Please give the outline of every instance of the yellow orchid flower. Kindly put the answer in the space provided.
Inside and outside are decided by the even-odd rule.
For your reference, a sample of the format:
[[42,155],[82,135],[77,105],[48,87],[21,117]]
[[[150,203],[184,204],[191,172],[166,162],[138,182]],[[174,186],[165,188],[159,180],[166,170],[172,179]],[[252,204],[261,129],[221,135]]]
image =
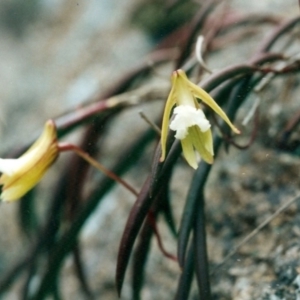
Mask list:
[[0,159],[0,171],[2,174],[0,178],[0,185],[2,185],[2,192],[0,196],[0,200],[7,202],[16,200],[20,198],[36,185],[40,180],[48,169],[56,159],[59,153],[55,123],[51,120],[48,120],[45,125],[43,133],[37,140],[22,156],[17,159]]
[[[220,116],[230,127],[235,133],[239,134],[240,132],[231,122],[225,113],[208,93],[190,81],[183,70],[178,70],[173,72],[172,79],[172,87],[166,103],[162,124],[161,139],[162,155],[160,160],[164,161],[166,154],[166,145],[168,130],[169,126],[171,130],[176,131],[175,138],[180,139],[184,156],[190,166],[196,169],[197,167],[197,159],[195,149],[207,163],[212,164],[214,155],[213,148],[213,142],[210,123],[206,118],[197,99],[200,99]],[[170,114],[174,105],[176,105],[174,112],[174,117],[170,124]]]
[[36,141],[22,156],[17,159],[0,159],[0,173],[3,173],[0,177],[0,185],[2,185],[2,192],[0,196],[0,201],[9,202],[17,200],[23,196],[38,183],[49,168],[55,161],[60,152],[72,151],[78,155],[92,166],[102,172],[107,176],[124,186],[128,190],[137,196],[138,194],[133,187],[114,173],[107,169],[88,154],[78,147],[69,143],[58,143],[57,137],[57,133],[55,124],[52,120],[48,120],[45,125],[43,133]]

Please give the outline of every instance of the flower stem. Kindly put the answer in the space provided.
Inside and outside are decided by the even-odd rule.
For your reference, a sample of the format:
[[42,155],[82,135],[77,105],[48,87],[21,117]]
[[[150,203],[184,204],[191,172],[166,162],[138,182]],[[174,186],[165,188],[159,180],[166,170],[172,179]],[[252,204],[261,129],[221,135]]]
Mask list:
[[122,185],[133,194],[138,197],[138,192],[129,184],[114,173],[109,170],[103,166],[103,165],[98,162],[87,153],[78,147],[72,144],[66,143],[60,143],[59,146],[59,150],[60,152],[71,151],[75,152],[76,154],[82,158],[91,165],[100,171],[113,180],[114,180]]

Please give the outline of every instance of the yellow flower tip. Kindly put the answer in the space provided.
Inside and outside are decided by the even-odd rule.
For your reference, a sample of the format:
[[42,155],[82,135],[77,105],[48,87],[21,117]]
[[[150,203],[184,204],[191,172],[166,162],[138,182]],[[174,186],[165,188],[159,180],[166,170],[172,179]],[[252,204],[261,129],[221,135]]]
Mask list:
[[182,70],[180,69],[173,71],[172,76],[174,78],[179,76]]
[[[173,70],[172,76],[172,80],[174,80],[180,77],[181,77],[188,80],[188,79],[185,72],[181,69],[179,69],[174,71]],[[174,84],[174,82],[171,83]]]
[[185,72],[181,69],[179,69],[173,72],[175,73],[179,76],[185,76],[186,78],[186,76]]
[[164,162],[165,158],[164,156],[161,156],[159,161],[162,162]]
[[214,158],[212,157],[211,159],[206,161],[208,164],[213,164],[214,162]]
[[48,169],[56,159],[59,153],[59,148],[58,148],[56,127],[53,120],[48,120],[45,125],[43,133],[36,141],[22,156],[17,159],[0,159],[0,171],[2,174],[0,178],[0,183],[2,186],[2,191],[0,199],[5,202],[15,201],[23,196],[39,182]]
[[241,134],[241,132],[238,128],[234,127],[231,129],[237,134]]

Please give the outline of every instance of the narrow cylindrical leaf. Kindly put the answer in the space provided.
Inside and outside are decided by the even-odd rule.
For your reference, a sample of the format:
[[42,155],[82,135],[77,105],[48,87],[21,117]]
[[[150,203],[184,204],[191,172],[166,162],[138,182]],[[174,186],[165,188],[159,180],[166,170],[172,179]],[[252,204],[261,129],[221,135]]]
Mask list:
[[183,268],[183,270],[178,283],[176,294],[174,300],[184,300],[188,299],[192,282],[194,273],[194,249],[193,244],[189,249],[186,262]]
[[183,268],[186,254],[186,250],[188,245],[190,233],[192,229],[195,217],[196,209],[195,210],[198,199],[200,193],[201,194],[211,168],[211,165],[204,163],[206,162],[201,162],[193,177],[189,192],[187,198],[179,229],[178,246],[178,260],[181,267]]
[[118,255],[116,273],[116,283],[118,294],[120,295],[127,267],[132,250],[135,240],[144,220],[151,205],[154,199],[149,196],[150,179],[149,177],[145,182],[143,187],[131,211],[127,220],[121,241]]
[[204,196],[202,192],[198,198],[196,210],[194,228],[194,234],[193,239],[195,258],[195,268],[197,280],[199,291],[200,299],[210,300],[211,298],[210,284],[209,273],[209,268],[207,250],[205,220],[205,211]]
[[133,259],[133,273],[132,280],[133,296],[133,300],[141,300],[141,295],[140,295],[142,287],[143,287],[144,279],[145,268],[148,256],[150,249],[151,241],[153,234],[153,230],[148,222],[146,222],[143,227],[140,236],[139,242],[134,252]]

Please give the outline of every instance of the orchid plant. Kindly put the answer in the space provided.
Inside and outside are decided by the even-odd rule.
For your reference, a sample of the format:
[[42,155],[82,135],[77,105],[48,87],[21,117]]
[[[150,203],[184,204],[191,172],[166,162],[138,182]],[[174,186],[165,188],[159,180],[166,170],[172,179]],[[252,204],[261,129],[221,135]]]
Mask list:
[[[258,121],[253,118],[254,127],[249,143],[241,148],[238,142],[224,133],[228,126],[235,135],[241,133],[233,123],[238,111],[252,92],[258,93],[269,84],[274,77],[299,75],[299,54],[292,57],[288,51],[282,50],[284,44],[294,50],[298,45],[294,30],[300,23],[299,16],[277,26],[278,19],[269,16],[241,15],[234,10],[229,14],[227,4],[221,19],[219,10],[214,16],[213,12],[219,1],[212,0],[198,7],[193,20],[189,18],[182,26],[180,33],[184,32],[184,41],[180,41],[172,32],[167,40],[170,46],[151,53],[150,60],[129,71],[109,92],[97,95],[95,102],[90,102],[65,114],[59,119],[47,121],[40,137],[18,158],[0,158],[1,201],[10,203],[19,199],[21,229],[27,234],[32,245],[15,265],[5,271],[0,283],[0,294],[19,284],[12,284],[20,274],[26,274],[22,291],[22,299],[39,300],[50,298],[59,299],[60,279],[63,263],[69,255],[73,255],[76,275],[87,299],[96,298],[97,291],[93,291],[85,274],[85,260],[81,258],[81,232],[88,220],[116,182],[122,185],[136,197],[130,211],[125,211],[123,215],[119,248],[116,264],[115,280],[118,294],[120,295],[129,265],[132,261],[132,281],[133,299],[141,299],[146,267],[151,247],[151,238],[155,236],[162,254],[180,266],[176,275],[180,278],[172,291],[168,288],[168,297],[171,292],[176,296],[169,299],[184,300],[189,299],[194,273],[198,287],[196,298],[211,300],[209,263],[206,239],[206,203],[207,189],[215,185],[207,185],[210,172],[218,160],[218,151],[225,139],[229,146],[245,149],[254,142]],[[125,144],[126,136],[118,141],[112,166],[108,169],[93,158],[101,146],[100,138],[113,138],[106,125],[112,125],[115,117],[127,108],[158,100],[164,101],[163,117],[149,124],[161,124],[160,138],[151,125]],[[232,41],[241,40],[260,29],[264,23],[276,27],[274,31],[246,63],[227,65],[221,70],[213,72],[199,86],[187,77],[186,73],[209,71],[204,62],[201,47],[196,47],[196,54],[192,49],[198,34],[206,36],[200,39],[201,45],[205,42],[204,56],[220,50]],[[70,150],[75,154],[65,163],[63,171],[57,176],[53,194],[49,196],[49,206],[42,218],[35,218],[40,213],[26,208],[35,206],[35,195],[28,192],[36,186],[62,153]],[[193,176],[192,180],[183,182],[188,189],[187,194],[181,197],[183,208],[178,211],[178,202],[174,201],[170,186],[175,179],[176,162],[182,154],[188,165],[188,170]],[[171,89],[169,93],[162,84],[155,92],[148,80],[154,68],[163,64],[172,66]],[[79,146],[59,141],[62,136],[82,126],[86,127]],[[159,234],[160,224],[166,220],[167,234],[174,236],[173,245],[177,252],[171,254],[163,247],[164,241]],[[121,177],[131,169],[145,179],[137,191]],[[286,143],[299,124],[298,112],[282,134],[282,147],[286,150]],[[213,126],[207,113],[208,109],[225,121],[219,128],[221,134],[213,134]],[[89,164],[106,175],[89,179],[94,175],[86,172]],[[142,156],[151,165],[146,174],[139,164]],[[172,5],[177,6],[188,1],[169,1],[167,12]],[[107,218],[118,226],[114,210]],[[40,219],[31,228],[26,221]],[[293,140],[290,146],[298,151],[299,145]],[[295,82],[286,86],[291,90],[295,88]],[[255,116],[258,105],[249,117]],[[149,150],[156,154],[149,155]],[[239,34],[233,31],[239,29]]]

